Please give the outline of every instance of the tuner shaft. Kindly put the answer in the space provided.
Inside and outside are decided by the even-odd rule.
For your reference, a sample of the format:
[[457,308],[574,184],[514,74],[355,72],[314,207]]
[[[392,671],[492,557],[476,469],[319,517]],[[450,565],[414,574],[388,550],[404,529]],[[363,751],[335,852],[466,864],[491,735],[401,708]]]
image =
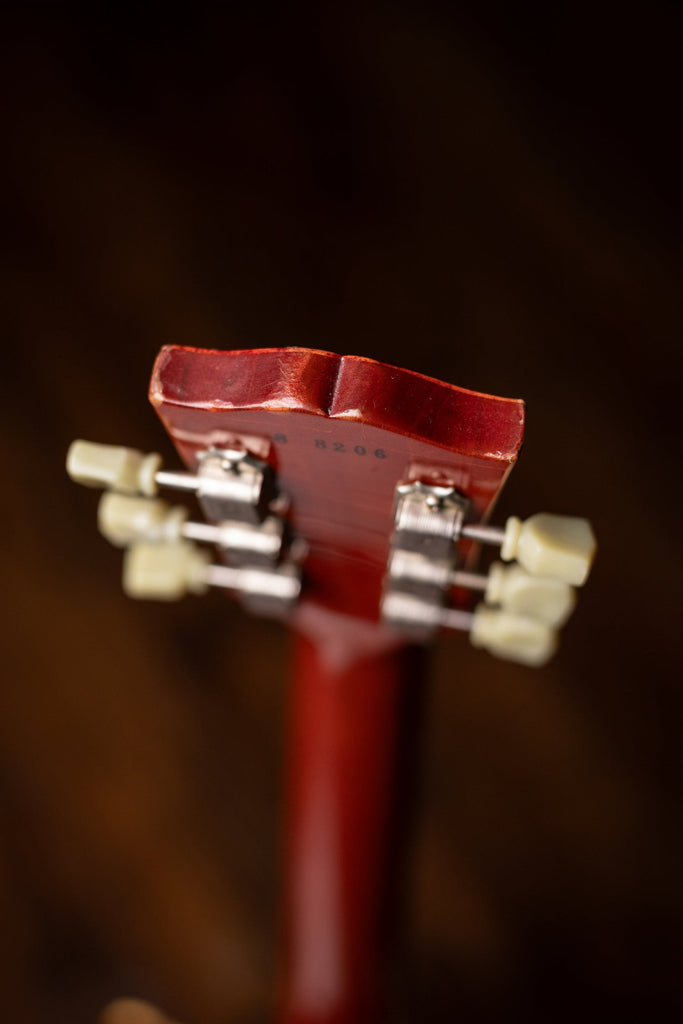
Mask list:
[[500,527],[492,526],[484,524],[465,524],[461,530],[461,535],[466,538],[481,543],[500,546],[505,542],[505,529]]
[[158,487],[194,492],[197,490],[198,484],[197,477],[191,473],[180,471],[158,470],[155,475],[155,481]]

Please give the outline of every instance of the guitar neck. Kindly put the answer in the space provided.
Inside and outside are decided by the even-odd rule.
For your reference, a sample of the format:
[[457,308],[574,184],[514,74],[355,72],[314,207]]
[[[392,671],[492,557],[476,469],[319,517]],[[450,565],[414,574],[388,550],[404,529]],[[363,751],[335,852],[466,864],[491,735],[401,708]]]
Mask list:
[[424,659],[423,648],[395,644],[383,634],[352,623],[326,638],[298,633],[294,635],[289,728],[289,764],[284,919],[285,942],[283,1020],[287,1024],[358,1024],[382,1021],[381,980],[386,949],[386,916],[393,860],[401,854],[394,844],[398,791],[396,784],[403,708],[411,687],[419,685]]

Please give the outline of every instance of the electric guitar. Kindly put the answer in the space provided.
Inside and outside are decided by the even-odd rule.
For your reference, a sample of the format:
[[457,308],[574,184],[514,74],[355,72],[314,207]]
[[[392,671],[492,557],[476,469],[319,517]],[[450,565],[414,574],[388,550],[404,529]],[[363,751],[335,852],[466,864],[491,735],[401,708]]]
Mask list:
[[[283,905],[285,932],[279,1018],[287,1024],[378,1024],[382,1019],[383,920],[399,729],[405,688],[416,678],[424,649],[441,631],[460,630],[488,653],[532,666],[544,664],[556,650],[558,630],[574,608],[576,588],[586,581],[596,544],[587,520],[543,514],[493,527],[487,521],[521,447],[524,423],[523,402],[479,394],[367,359],[299,349],[222,352],[168,346],[158,355],[148,395],[186,468],[165,470],[158,455],[77,440],[68,452],[67,469],[76,481],[106,489],[99,506],[99,527],[110,541],[124,548],[124,590],[134,598],[172,599],[222,586],[255,613],[285,619],[295,635],[290,702],[286,864]],[[168,488],[195,494],[206,521],[192,522],[185,507],[168,505],[157,494]],[[484,573],[475,571],[481,546],[497,546],[500,558]]]

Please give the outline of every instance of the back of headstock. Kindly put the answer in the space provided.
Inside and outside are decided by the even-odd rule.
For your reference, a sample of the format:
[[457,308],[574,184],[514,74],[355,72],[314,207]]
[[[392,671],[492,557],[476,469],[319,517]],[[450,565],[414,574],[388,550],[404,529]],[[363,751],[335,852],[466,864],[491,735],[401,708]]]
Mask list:
[[[251,609],[284,616],[301,629],[337,633],[354,619],[414,639],[427,639],[440,627],[470,629],[473,641],[497,654],[530,663],[543,663],[555,648],[555,631],[574,606],[572,584],[583,583],[595,546],[585,520],[536,516],[525,525],[510,519],[504,531],[484,527],[522,443],[524,411],[522,402],[479,394],[364,358],[297,349],[224,352],[168,347],[159,354],[152,377],[149,396],[189,472],[185,475],[161,470],[158,457],[149,456],[107,478],[97,466],[98,451],[75,449],[69,461],[74,475],[85,482],[113,484],[114,491],[141,491],[143,500],[106,495],[99,513],[104,533],[117,543],[134,543],[127,559],[126,587],[133,596],[173,596],[214,583],[236,590]],[[188,522],[151,499],[161,485],[195,491],[212,528]],[[505,562],[517,558],[521,565],[495,565],[488,578],[469,573],[475,541],[498,543]],[[216,542],[226,569],[209,565],[206,554],[188,545],[188,539]],[[454,599],[470,605],[465,587],[484,594],[485,603],[472,615],[453,608]]]
[[429,483],[456,486],[470,494],[475,520],[486,517],[517,453],[522,438],[523,404],[486,398],[366,359],[299,350],[203,353],[169,347],[157,358],[149,396],[187,467],[196,471],[199,452],[211,447],[244,446],[268,462],[289,505],[287,519],[292,535],[306,544],[304,607],[321,607],[353,618],[379,622],[383,579],[386,571],[397,484],[420,478]]

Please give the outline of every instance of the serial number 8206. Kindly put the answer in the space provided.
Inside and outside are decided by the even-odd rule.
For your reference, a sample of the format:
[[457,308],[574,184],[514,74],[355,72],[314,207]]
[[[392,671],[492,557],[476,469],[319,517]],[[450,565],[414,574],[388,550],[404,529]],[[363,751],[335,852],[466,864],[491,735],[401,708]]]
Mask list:
[[[318,449],[322,449],[334,452],[341,453],[351,452],[358,456],[364,456],[370,454],[379,459],[383,459],[387,458],[387,453],[383,448],[379,448],[369,451],[365,446],[358,444],[349,449],[343,442],[337,441],[328,441],[325,439],[319,438],[314,440],[314,446]],[[281,433],[273,434],[273,441],[280,444],[287,444],[288,440],[287,436]]]

